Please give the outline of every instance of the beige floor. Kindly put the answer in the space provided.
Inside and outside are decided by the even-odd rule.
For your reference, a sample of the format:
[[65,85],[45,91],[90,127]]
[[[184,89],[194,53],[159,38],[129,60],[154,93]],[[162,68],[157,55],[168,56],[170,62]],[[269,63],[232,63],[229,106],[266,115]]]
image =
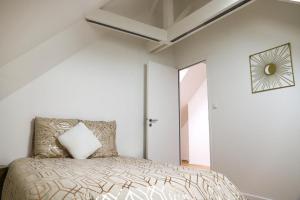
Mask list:
[[181,163],[182,166],[194,168],[205,169],[210,169],[210,167],[208,166],[201,165],[197,165],[189,164],[188,161],[184,160],[182,160]]

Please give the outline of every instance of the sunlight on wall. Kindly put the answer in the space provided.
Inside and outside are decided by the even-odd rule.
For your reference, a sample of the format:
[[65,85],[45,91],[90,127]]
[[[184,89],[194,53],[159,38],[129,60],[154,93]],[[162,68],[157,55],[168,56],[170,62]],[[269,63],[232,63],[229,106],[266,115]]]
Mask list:
[[206,67],[206,63],[200,63],[191,67],[181,70],[179,75],[180,81],[180,94],[181,116],[181,159],[187,161],[191,164],[210,166],[210,156],[209,133],[208,110],[207,88]]

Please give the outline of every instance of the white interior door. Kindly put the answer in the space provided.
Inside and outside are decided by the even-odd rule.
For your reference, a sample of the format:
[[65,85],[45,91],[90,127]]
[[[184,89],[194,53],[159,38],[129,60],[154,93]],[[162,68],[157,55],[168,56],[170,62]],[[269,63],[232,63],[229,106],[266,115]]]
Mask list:
[[146,116],[147,120],[146,127],[146,153],[147,159],[158,161],[166,162],[179,165],[180,161],[179,146],[179,116],[178,93],[178,70],[172,67],[152,62],[149,62],[147,66],[147,78],[146,85],[147,83],[146,102]]

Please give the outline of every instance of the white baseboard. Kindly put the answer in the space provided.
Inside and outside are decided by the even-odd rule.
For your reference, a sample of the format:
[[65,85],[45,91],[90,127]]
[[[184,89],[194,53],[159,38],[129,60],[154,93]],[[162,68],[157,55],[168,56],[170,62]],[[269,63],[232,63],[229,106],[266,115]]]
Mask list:
[[248,199],[246,200],[272,200],[272,199],[259,196],[251,194],[245,193],[242,194]]

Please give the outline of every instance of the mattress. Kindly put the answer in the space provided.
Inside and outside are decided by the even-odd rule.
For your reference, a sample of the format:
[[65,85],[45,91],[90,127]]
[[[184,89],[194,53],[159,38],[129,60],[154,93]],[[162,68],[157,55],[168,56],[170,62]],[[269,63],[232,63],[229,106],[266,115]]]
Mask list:
[[115,200],[119,199],[134,200],[181,200],[185,199],[210,200],[245,200],[238,190],[236,186],[229,181],[224,175],[213,171],[205,170],[199,170],[155,162],[147,160],[124,157],[110,157],[108,158],[101,158],[84,160],[66,159],[53,159],[55,158],[43,159],[25,158],[14,161],[10,166],[4,185],[2,196],[2,200],[60,200],[64,199],[69,200]]

